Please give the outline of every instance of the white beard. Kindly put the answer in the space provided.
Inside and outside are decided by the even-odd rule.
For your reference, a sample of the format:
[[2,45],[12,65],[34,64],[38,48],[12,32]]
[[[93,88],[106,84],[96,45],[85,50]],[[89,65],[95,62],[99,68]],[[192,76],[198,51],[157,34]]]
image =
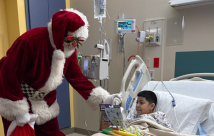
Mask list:
[[64,54],[66,58],[68,58],[74,53],[75,49],[76,48],[74,48],[70,50],[69,47],[69,43],[64,42],[63,46],[64,44]]

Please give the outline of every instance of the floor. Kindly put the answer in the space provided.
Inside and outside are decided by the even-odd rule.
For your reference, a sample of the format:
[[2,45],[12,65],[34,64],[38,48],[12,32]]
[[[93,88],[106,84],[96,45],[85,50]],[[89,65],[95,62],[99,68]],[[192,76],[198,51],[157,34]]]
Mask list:
[[71,134],[67,135],[68,136],[87,136],[85,135],[80,134],[76,133]]

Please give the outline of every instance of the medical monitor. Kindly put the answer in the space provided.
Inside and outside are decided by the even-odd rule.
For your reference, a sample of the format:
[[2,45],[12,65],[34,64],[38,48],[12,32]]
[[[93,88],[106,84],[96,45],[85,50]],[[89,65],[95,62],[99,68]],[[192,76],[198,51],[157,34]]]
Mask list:
[[115,19],[114,25],[115,23],[114,27],[115,25],[115,33],[118,34],[133,33],[135,33],[135,25],[136,19]]

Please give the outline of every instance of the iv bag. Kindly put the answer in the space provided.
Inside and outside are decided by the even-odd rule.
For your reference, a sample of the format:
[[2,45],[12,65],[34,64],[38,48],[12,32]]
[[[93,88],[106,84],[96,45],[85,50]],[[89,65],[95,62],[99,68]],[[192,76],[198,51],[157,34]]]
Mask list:
[[94,18],[105,18],[106,16],[106,0],[94,0]]

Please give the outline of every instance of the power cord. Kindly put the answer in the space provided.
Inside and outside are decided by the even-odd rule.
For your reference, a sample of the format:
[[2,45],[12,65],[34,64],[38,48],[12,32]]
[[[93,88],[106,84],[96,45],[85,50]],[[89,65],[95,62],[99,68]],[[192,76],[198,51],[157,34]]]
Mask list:
[[[173,107],[174,114],[176,119],[177,124],[179,127],[178,119],[177,118],[175,110],[175,107]],[[179,129],[180,131],[180,127],[177,128],[176,132],[178,132]]]
[[173,96],[167,88],[163,81],[158,81],[158,82],[155,86],[152,91],[154,91],[154,90],[157,86],[159,82],[163,82],[162,83],[168,92],[171,96],[173,100],[172,99],[172,104],[174,108],[176,105],[175,100]]
[[113,81],[113,85],[114,87],[116,73],[117,71],[117,67],[119,55],[118,51],[117,54],[117,59],[115,71]]
[[86,127],[87,132],[88,130],[89,136],[91,136],[91,135],[88,129],[86,119],[85,118],[84,105],[83,103],[84,99],[82,101],[83,114],[84,120],[84,124]]
[[[139,38],[138,41],[138,46],[137,55],[139,55]],[[138,39],[139,37],[139,29],[137,25],[134,27],[137,27],[138,31]]]
[[[167,88],[163,81],[158,81],[158,82],[155,86],[152,91],[154,91],[157,86],[159,82],[163,82],[162,83],[166,89],[173,99],[172,101],[173,109],[176,120],[178,127],[179,125],[178,120],[176,115],[175,108],[176,105],[175,100],[173,96],[169,90]],[[177,131],[181,128],[179,126],[178,129],[175,131],[179,132]]]
[[107,91],[109,91],[109,79],[107,79]]
[[123,62],[123,76],[125,72],[125,49],[124,45],[125,47],[124,42],[124,38],[125,34],[121,34],[120,37],[121,40],[122,38],[123,51],[123,57],[124,55]]

